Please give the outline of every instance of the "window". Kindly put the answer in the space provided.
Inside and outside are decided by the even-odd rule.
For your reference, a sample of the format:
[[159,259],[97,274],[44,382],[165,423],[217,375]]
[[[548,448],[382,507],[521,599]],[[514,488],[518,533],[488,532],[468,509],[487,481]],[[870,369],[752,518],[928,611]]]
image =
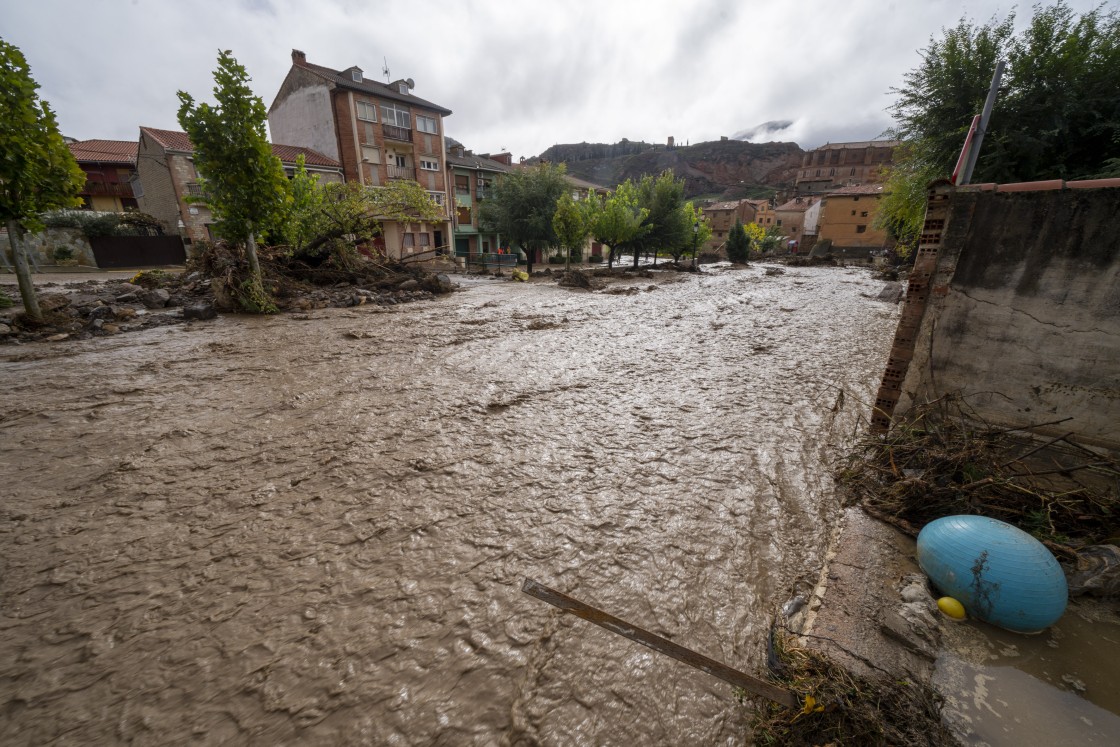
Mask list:
[[398,154],[393,156],[394,161],[394,165],[400,168],[407,168],[407,160],[405,155]]
[[855,176],[856,174],[856,169],[854,166],[850,171],[850,176]]
[[407,129],[411,127],[411,117],[408,108],[391,104],[381,104],[381,110],[382,120],[386,124]]
[[829,176],[835,176],[836,174],[836,170],[835,168],[831,168],[829,174]]
[[780,219],[778,219],[776,223],[777,228],[782,226],[782,220]]
[[361,70],[356,69],[351,71],[352,81],[359,83],[363,82],[363,74]]
[[419,115],[417,115],[416,120],[417,128],[419,131],[433,134],[438,134],[437,122],[435,118]]
[[860,214],[861,217],[868,217],[868,211],[862,211]]
[[422,158],[420,160],[420,168],[424,170],[435,171],[439,171],[439,166],[438,161]]
[[457,194],[468,195],[470,190],[469,176],[465,175],[455,175],[455,189]]
[[867,228],[866,225],[857,225],[856,228],[856,233],[865,233]]
[[407,95],[409,91],[408,83],[402,81],[398,85],[398,89],[399,93]]
[[371,163],[378,164],[381,162],[380,155],[380,151],[378,148],[364,145],[361,146],[361,150],[363,161]]
[[430,233],[424,232],[419,234],[419,245],[422,247],[426,247],[430,246]]
[[438,205],[443,206],[444,204],[444,193],[441,192],[429,191],[428,194],[431,199]]
[[466,206],[462,206],[457,209],[456,217],[457,215],[457,221],[459,225],[471,225],[471,208]]
[[821,177],[821,169],[817,169],[815,175],[819,177],[820,175]]
[[411,232],[406,232],[403,237],[403,244],[404,248],[413,248],[415,245],[415,234]]
[[851,211],[851,216],[855,216],[856,215],[856,211],[854,210]]
[[360,120],[372,122],[376,122],[376,106],[370,103],[363,101],[356,102],[357,118]]

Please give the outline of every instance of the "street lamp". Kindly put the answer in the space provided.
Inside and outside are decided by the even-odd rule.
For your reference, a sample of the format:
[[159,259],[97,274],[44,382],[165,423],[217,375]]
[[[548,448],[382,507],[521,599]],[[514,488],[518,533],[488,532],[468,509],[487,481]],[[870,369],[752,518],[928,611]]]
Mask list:
[[694,270],[698,269],[697,262],[698,238],[699,228],[699,224],[698,220],[694,220],[693,230],[694,234],[693,261],[692,265]]

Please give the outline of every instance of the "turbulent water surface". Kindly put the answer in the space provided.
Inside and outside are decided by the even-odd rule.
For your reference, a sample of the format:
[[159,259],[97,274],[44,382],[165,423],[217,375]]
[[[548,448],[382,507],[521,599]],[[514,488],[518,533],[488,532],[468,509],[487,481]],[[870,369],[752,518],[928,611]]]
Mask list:
[[639,291],[628,295],[576,292],[549,285],[474,280],[449,298],[396,307],[324,310],[301,317],[234,317],[83,342],[0,347],[0,472],[4,496],[0,504],[0,742],[7,744],[81,743],[428,744],[741,744],[748,716],[725,684],[583,621],[562,615],[518,590],[529,576],[745,671],[762,671],[769,617],[796,586],[814,579],[837,507],[826,461],[854,434],[884,364],[897,310],[868,298],[880,285],[858,269],[791,269],[781,276],[716,267],[700,277],[635,278]]

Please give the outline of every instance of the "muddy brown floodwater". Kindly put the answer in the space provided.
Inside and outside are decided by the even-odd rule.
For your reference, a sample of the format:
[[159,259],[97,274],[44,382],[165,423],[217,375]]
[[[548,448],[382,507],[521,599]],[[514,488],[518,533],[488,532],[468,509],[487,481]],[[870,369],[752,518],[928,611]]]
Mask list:
[[798,584],[814,580],[837,506],[827,462],[838,444],[850,441],[881,374],[897,316],[896,308],[869,299],[881,286],[862,270],[799,268],[771,278],[760,268],[716,268],[631,294],[588,294],[546,285],[473,280],[451,297],[399,307],[323,310],[304,317],[235,317],[82,342],[0,348],[0,529],[3,616],[0,620],[0,742],[7,744],[549,744],[740,744],[748,716],[723,683],[536,601],[518,590],[529,576],[745,671],[762,671],[769,617]]

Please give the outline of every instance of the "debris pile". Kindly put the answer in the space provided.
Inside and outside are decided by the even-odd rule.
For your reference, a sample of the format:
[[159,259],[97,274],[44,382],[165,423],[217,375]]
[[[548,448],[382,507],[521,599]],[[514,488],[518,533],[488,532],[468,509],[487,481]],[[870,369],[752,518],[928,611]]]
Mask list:
[[1074,442],[1069,434],[1041,441],[1024,433],[1030,427],[1055,426],[1061,423],[1023,425],[1022,429],[995,427],[985,422],[958,397],[948,397],[914,408],[884,436],[866,436],[848,456],[838,474],[838,479],[867,512],[915,536],[925,524],[940,517],[961,514],[978,514],[1005,521],[1037,537],[1061,559],[1076,560],[1078,549],[1120,537],[1120,464],[1104,452]]

